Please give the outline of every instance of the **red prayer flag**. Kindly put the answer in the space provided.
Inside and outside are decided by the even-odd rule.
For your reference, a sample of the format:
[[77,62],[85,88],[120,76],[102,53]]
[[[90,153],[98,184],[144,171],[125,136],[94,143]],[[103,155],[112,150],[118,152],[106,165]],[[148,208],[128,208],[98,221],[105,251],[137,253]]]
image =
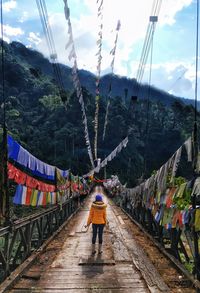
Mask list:
[[32,192],[33,190],[29,187],[27,187],[26,198],[25,206],[26,205],[30,205],[31,203],[31,198]]

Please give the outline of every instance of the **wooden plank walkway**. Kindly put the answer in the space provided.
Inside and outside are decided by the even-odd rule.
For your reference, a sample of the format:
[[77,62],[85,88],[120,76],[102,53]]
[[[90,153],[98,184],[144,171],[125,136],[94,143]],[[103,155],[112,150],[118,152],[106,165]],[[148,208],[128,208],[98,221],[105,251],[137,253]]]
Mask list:
[[110,201],[105,197],[108,205],[107,214],[109,223],[106,227],[104,234],[103,254],[92,257],[91,252],[91,243],[92,231],[91,226],[87,232],[84,227],[89,212],[89,208],[96,194],[92,194],[86,201],[81,209],[65,228],[59,237],[59,243],[61,242],[61,249],[57,247],[52,243],[47,248],[45,253],[37,261],[15,285],[13,289],[8,292],[13,293],[38,292],[45,293],[65,293],[90,293],[114,293],[167,292],[171,292],[164,282],[156,269],[143,250],[135,241],[134,236],[127,227],[122,216],[123,212],[119,213],[119,209]]

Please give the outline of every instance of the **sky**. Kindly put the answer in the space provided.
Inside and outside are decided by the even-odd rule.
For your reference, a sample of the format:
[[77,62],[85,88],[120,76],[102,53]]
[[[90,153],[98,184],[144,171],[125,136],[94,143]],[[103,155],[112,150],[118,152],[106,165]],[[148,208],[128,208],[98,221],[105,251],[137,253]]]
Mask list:
[[[196,0],[162,0],[161,8],[155,30],[153,41],[151,80],[151,85],[177,96],[193,99],[195,98],[195,86],[196,34]],[[136,78],[138,68],[147,29],[154,1],[152,0],[104,0],[103,5],[103,31],[101,75],[112,72],[110,64],[112,60],[110,52],[113,47],[116,34],[116,26],[119,19],[122,24],[119,31],[114,68],[114,74],[131,78]],[[42,27],[36,3],[36,0],[3,0],[3,7],[4,40],[8,42],[17,41],[21,42],[29,48],[42,52],[44,56],[49,57],[49,53]],[[79,69],[86,69],[97,75],[97,55],[98,49],[97,44],[99,28],[99,23],[97,15],[97,11],[98,5],[95,0],[68,0],[78,65]],[[69,39],[67,23],[64,14],[64,0],[46,0],[46,4],[59,62],[69,66],[72,66],[68,58],[69,52],[65,47]],[[149,70],[150,56],[149,57],[145,69],[142,83],[148,83],[150,74]]]

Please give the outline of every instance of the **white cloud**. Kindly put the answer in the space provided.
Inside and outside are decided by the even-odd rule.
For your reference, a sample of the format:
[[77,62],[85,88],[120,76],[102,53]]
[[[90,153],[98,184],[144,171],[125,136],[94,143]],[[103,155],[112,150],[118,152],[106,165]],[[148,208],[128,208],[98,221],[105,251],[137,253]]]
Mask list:
[[[103,71],[109,71],[108,67],[111,61],[111,57],[108,52],[114,47],[115,30],[118,19],[121,21],[121,28],[119,34],[118,44],[117,46],[115,67],[114,69],[115,73],[123,75],[127,73],[127,64],[137,42],[144,40],[153,4],[154,0],[145,0],[135,1],[125,0],[122,1],[111,0],[107,1],[104,1],[103,8],[103,23],[104,27],[103,31],[102,68]],[[94,40],[97,40],[98,27],[97,14],[97,8],[96,1],[86,0],[76,0],[76,7],[82,3],[88,10],[88,14],[84,15],[80,13],[80,17],[77,19],[71,19],[74,33],[74,35],[78,40],[81,35],[88,35],[93,41],[93,46],[91,39],[89,48],[81,48],[81,42],[76,43],[77,53],[79,66],[81,67],[83,63],[87,64],[88,68],[94,72],[96,72],[97,58],[93,58],[97,51],[97,47]],[[158,24],[158,26],[162,26],[168,24],[172,25],[175,21],[176,13],[191,4],[192,0],[164,0],[162,3]],[[89,39],[85,39],[84,42],[89,42]]]
[[8,1],[4,3],[3,4],[3,12],[9,12],[13,9],[16,8],[17,4],[18,3],[14,0],[9,0],[11,1]]
[[184,8],[188,6],[192,3],[193,0],[175,0],[177,1],[171,0],[164,0],[166,1],[162,1],[161,13],[160,14],[159,21],[161,25],[166,25],[164,24],[173,25],[175,22],[175,18],[176,14]]
[[[195,67],[194,63],[169,62],[165,63],[159,64],[152,66],[151,86],[152,85],[165,91],[178,96],[193,99],[194,95],[195,81]],[[149,77],[149,70],[148,65],[144,76],[143,83],[148,83]],[[200,81],[200,74],[199,76],[199,83]],[[132,63],[131,66],[135,66]]]
[[21,28],[17,27],[12,27],[9,25],[5,25],[4,24],[3,29],[5,36],[15,36],[13,37],[19,36],[24,34],[24,32]]
[[[137,55],[135,59],[139,59],[141,52],[138,48],[136,53],[136,47],[139,41],[143,44],[151,12],[153,0],[143,0],[137,1],[125,0],[122,1],[110,0],[104,1],[103,16],[103,22],[102,73],[107,73],[111,71],[110,64],[112,59],[108,52],[114,47],[115,30],[118,19],[121,21],[121,28],[119,34],[114,71],[115,74],[124,75],[131,74],[131,76],[136,76],[136,72],[138,67],[138,63],[129,60],[133,52]],[[98,27],[97,8],[96,1],[86,0],[76,0],[76,5],[70,7],[71,10],[84,5],[88,12],[84,14],[80,12],[79,17],[74,19],[71,15],[71,20],[79,68],[83,68],[96,74],[97,58],[96,54],[98,49],[96,43],[98,36]],[[68,41],[67,22],[64,17],[64,13],[52,13],[50,16],[50,22],[54,38],[59,61],[70,66],[71,64],[68,60],[69,49],[65,51],[65,45]],[[176,20],[175,18],[177,13],[192,3],[192,0],[164,0],[162,4],[157,26],[162,28],[166,25],[173,25]],[[175,64],[170,63],[154,66],[154,78],[153,83],[158,87],[168,91],[170,86],[175,80],[180,69],[180,62]],[[178,88],[178,81],[172,92],[182,93],[186,92],[192,97],[193,86],[194,80],[192,80],[192,76],[188,77],[189,71],[181,78]],[[43,36],[40,43],[38,41],[37,48],[49,57],[49,53],[45,38]],[[171,80],[167,79],[171,74]]]
[[37,46],[38,45],[42,42],[42,38],[41,40],[40,35],[39,33],[30,32],[29,35],[28,40],[32,43]]
[[9,38],[6,36],[4,36],[4,41],[8,43],[10,43],[11,42]]
[[21,23],[24,23],[28,18],[29,17],[29,13],[27,11],[23,11],[23,12],[19,20],[17,20]]

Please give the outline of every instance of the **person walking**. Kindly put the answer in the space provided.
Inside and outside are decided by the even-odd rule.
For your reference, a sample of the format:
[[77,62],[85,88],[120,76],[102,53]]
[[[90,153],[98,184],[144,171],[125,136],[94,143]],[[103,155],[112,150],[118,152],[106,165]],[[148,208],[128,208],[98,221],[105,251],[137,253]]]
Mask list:
[[107,221],[106,216],[106,208],[107,206],[103,201],[102,195],[98,194],[97,194],[95,198],[95,200],[91,205],[89,214],[86,227],[89,227],[92,222],[92,233],[93,231],[92,240],[92,255],[94,255],[96,253],[95,246],[97,235],[98,234],[99,245],[98,248],[98,253],[100,254],[102,253],[103,233],[104,228]]

